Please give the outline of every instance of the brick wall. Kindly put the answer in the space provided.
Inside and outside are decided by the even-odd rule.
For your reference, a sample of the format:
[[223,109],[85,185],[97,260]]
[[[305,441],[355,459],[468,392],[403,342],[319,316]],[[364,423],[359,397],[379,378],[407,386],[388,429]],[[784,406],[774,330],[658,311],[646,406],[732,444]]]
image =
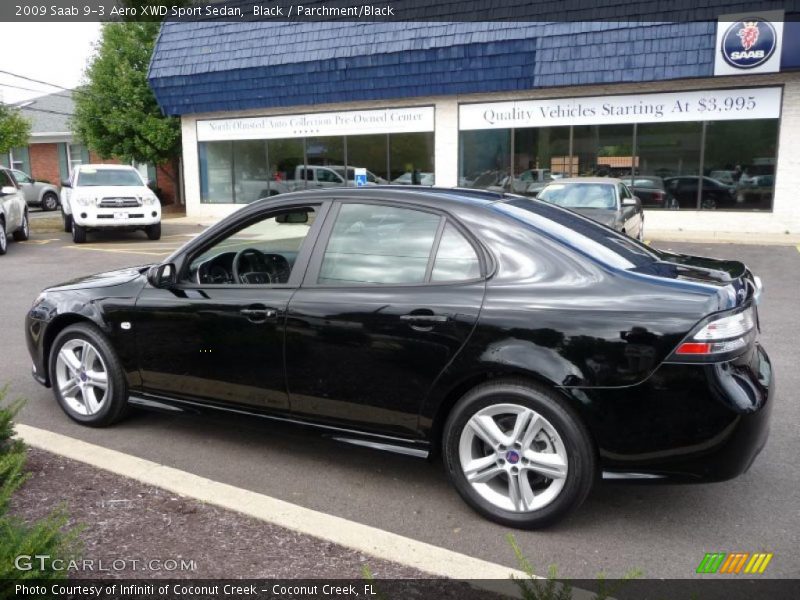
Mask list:
[[174,180],[174,169],[172,164],[165,163],[157,167],[156,172],[156,186],[160,188],[163,202],[164,205],[177,206],[178,202],[176,186]]
[[89,153],[90,164],[122,164],[119,160],[115,158],[105,159],[100,158],[97,154],[90,150]]
[[30,175],[35,179],[42,180],[46,180],[55,185],[59,185],[61,180],[59,166],[58,148],[56,143],[40,143],[29,145]]

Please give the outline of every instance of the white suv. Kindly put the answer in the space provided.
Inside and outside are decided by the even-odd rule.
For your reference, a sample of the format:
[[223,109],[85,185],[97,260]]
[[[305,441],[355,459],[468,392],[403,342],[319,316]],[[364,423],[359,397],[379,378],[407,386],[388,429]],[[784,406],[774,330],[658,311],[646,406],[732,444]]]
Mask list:
[[75,166],[69,181],[62,183],[61,200],[65,231],[71,231],[74,243],[85,243],[87,230],[111,229],[130,230],[143,229],[150,240],[158,240],[161,236],[161,206],[157,197],[147,186],[136,169],[125,165],[88,165]]

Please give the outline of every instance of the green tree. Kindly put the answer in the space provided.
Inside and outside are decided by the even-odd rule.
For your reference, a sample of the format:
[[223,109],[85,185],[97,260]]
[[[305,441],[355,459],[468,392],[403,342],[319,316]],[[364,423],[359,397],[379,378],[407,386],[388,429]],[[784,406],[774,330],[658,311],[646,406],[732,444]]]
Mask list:
[[147,80],[148,67],[160,26],[157,22],[129,22],[106,23],[103,27],[102,36],[94,56],[85,73],[86,83],[75,91],[75,108],[72,124],[74,134],[101,157],[161,165],[171,163],[173,167],[172,172],[162,171],[176,183],[177,163],[181,148],[180,123],[179,118],[163,116]]
[[30,121],[21,115],[20,111],[15,108],[0,103],[0,153],[7,153],[13,148],[23,146],[27,146],[31,126]]

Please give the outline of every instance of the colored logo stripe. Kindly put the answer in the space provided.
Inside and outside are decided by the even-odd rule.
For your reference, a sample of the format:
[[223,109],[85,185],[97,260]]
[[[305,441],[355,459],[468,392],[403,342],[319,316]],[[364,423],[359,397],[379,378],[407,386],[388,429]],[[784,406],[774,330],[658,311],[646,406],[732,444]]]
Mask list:
[[718,573],[738,574],[743,567],[750,553],[731,553],[725,561]]
[[745,568],[744,573],[763,573],[773,556],[773,553],[754,553]]
[[701,562],[696,571],[698,573],[706,573],[704,574],[716,573],[726,556],[726,553],[706,553],[704,558]]

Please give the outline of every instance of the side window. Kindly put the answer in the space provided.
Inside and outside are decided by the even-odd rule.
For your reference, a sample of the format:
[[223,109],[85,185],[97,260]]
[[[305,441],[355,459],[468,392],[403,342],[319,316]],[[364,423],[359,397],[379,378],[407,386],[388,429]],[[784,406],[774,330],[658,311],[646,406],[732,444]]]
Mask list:
[[618,184],[618,191],[620,199],[623,200],[631,197],[630,193],[628,191],[627,187],[623,184]]
[[31,183],[32,180],[23,172],[21,171],[13,171],[14,176],[18,182],[19,183]]
[[263,218],[240,229],[220,240],[193,258],[183,279],[185,283],[208,284],[264,285],[288,283],[300,249],[310,230],[316,215],[315,210],[309,206]]
[[341,179],[331,171],[326,169],[317,169],[317,180],[321,182],[341,183]]
[[480,278],[480,262],[474,248],[460,232],[449,221],[443,232],[437,252],[430,281],[437,282],[462,281]]
[[12,179],[8,173],[4,170],[0,170],[0,187],[6,187],[10,186],[12,187],[16,187]]
[[442,218],[437,215],[417,210],[385,206],[361,204],[343,204],[340,209],[323,257],[317,283],[333,285],[342,284],[416,284],[425,282],[431,252]]

